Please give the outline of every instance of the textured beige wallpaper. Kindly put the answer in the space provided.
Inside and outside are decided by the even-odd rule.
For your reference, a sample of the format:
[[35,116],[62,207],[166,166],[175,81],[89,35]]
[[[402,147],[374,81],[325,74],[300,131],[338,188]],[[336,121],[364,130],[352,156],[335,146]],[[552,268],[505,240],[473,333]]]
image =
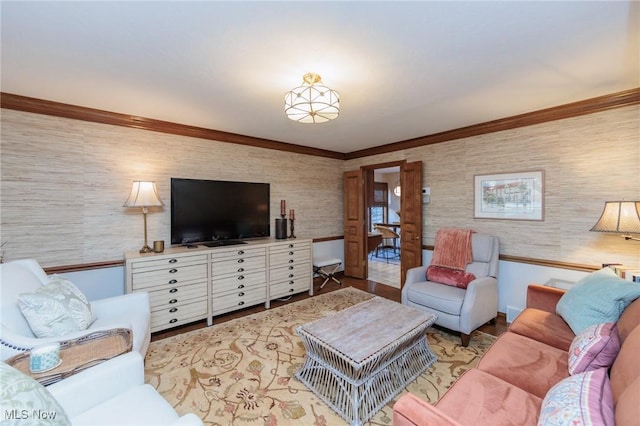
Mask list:
[[[279,199],[287,199],[288,207],[296,209],[296,234],[312,238],[342,235],[342,172],[366,165],[398,160],[423,161],[424,186],[431,186],[431,203],[424,206],[424,244],[432,244],[438,228],[448,226],[468,227],[500,236],[502,254],[590,265],[613,262],[640,266],[640,243],[588,231],[598,218],[605,200],[623,199],[640,201],[640,105],[595,114],[343,162],[337,160],[66,119],[3,109],[1,135],[0,236],[7,259],[35,257],[46,267],[122,259],[123,251],[139,249],[143,240],[142,217],[138,210],[121,207],[133,180],[155,180],[166,208],[149,213],[149,240],[170,239],[169,185],[171,177],[236,180],[271,183],[271,223],[279,211]],[[543,222],[473,219],[473,179],[475,175],[529,170],[545,170],[545,218]]]
[[[431,203],[424,206],[423,244],[433,245],[436,231],[441,227],[469,227],[478,231],[499,235],[502,254],[597,266],[604,262],[618,262],[633,266],[640,266],[640,241],[623,241],[621,237],[588,231],[598,219],[605,200],[640,200],[640,106],[632,106],[594,114],[463,139],[386,154],[351,160],[347,162],[346,170],[352,170],[364,165],[400,160],[423,161],[423,186],[431,186]],[[543,169],[545,178],[545,210],[543,222],[503,220],[473,219],[473,180],[475,174],[490,174]]]
[[272,236],[274,219],[279,212],[279,199],[287,199],[287,209],[296,209],[296,235],[314,238],[342,235],[342,185],[343,161],[318,157],[93,123],[3,109],[1,135],[0,240],[5,243],[4,252],[7,260],[34,256],[44,266],[69,265],[122,259],[124,251],[139,249],[143,243],[143,217],[139,209],[125,209],[122,205],[129,192],[132,180],[155,180],[161,197],[166,206],[162,209],[151,210],[148,216],[148,237],[150,242],[157,239],[170,240],[170,177],[260,182],[271,183],[271,212]]

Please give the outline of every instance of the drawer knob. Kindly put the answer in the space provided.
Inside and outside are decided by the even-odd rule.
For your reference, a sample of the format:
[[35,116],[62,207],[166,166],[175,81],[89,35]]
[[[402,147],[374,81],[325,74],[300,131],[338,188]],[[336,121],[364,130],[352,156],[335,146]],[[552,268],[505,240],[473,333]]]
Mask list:
[[287,269],[292,270],[295,268],[293,266],[288,266],[290,267]]
[[178,321],[178,319],[174,318],[170,320],[169,323],[174,323]]
[[172,313],[173,313],[177,311],[178,309],[179,308],[174,308],[176,307],[172,308],[168,311]]
[[238,304],[238,306],[244,305],[245,302],[244,301],[240,301]]
[[175,293],[179,290],[177,288],[173,288],[168,291],[171,293]]
[[174,258],[173,258],[168,261],[168,262],[172,264],[177,263],[178,260]]
[[292,248],[295,246],[293,244],[288,244],[290,245],[287,247]]
[[174,268],[172,269],[171,270],[170,268],[169,273],[176,273],[178,270]]
[[177,283],[177,280],[175,279],[173,279],[168,282],[169,284],[173,284]]
[[236,254],[241,255],[245,254],[246,253],[242,250],[241,250]]
[[292,259],[291,259],[287,262],[292,263],[295,261]]
[[292,280],[288,282],[290,283],[289,284],[293,285],[293,284],[296,282]]
[[241,275],[236,278],[239,280],[243,280],[245,277],[242,275]]
[[244,268],[238,268],[237,272],[244,272]]
[[289,278],[293,278],[294,276],[294,274],[289,274]]
[[178,300],[176,299],[171,299],[169,302],[169,304],[173,304],[177,303]]
[[239,284],[237,288],[240,289],[244,288],[245,287],[244,284]]
[[244,292],[240,292],[238,295],[240,297],[242,297],[246,294]]
[[294,255],[294,253],[295,252],[291,251],[290,250],[289,255]]
[[238,259],[237,263],[244,263],[244,259]]
[[289,289],[289,292],[294,292],[294,289]]

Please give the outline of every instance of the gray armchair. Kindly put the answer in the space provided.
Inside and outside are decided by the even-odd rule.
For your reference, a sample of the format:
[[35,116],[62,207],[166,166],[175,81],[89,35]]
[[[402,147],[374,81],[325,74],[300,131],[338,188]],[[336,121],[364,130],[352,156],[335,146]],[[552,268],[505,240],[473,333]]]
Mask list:
[[466,271],[474,274],[476,278],[465,289],[426,280],[426,274],[427,266],[421,266],[408,270],[405,283],[402,290],[401,298],[402,304],[427,311],[437,316],[436,324],[445,328],[460,332],[463,346],[468,346],[471,333],[480,326],[496,318],[498,306],[498,287],[497,283],[499,252],[499,241],[497,237],[478,233],[472,235],[473,262],[466,266]]

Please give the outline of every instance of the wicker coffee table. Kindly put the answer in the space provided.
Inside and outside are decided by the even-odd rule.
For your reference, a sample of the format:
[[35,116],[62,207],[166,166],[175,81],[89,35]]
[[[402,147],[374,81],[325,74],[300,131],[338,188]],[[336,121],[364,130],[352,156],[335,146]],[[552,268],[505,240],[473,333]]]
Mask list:
[[430,366],[437,359],[429,348],[426,338],[426,330],[437,319],[434,315],[381,298],[376,297],[297,328],[296,332],[301,337],[306,350],[306,358],[303,366],[295,376],[349,423],[358,426],[369,419],[412,381]]

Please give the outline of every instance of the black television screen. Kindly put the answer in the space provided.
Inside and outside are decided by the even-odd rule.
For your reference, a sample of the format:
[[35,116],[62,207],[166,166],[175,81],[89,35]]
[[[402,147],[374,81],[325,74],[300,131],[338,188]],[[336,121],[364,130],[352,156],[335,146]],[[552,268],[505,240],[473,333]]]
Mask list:
[[220,242],[265,237],[270,236],[270,187],[268,183],[256,183],[223,181],[171,178],[171,244],[183,244],[207,242]]

